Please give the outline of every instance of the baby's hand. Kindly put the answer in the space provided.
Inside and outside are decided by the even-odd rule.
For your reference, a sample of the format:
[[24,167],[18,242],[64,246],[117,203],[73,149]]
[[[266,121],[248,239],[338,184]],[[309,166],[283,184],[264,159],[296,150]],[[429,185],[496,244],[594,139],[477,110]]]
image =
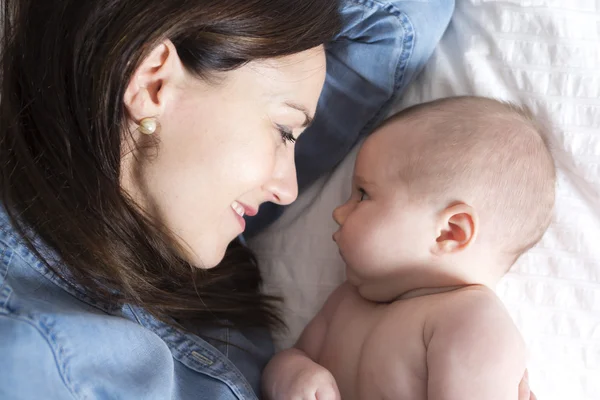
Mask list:
[[335,380],[332,374],[325,368],[315,363],[311,365],[297,370],[288,383],[287,387],[283,391],[281,399],[300,400],[342,400]]
[[263,388],[266,396],[269,400],[341,400],[341,398],[336,382],[332,374],[325,368],[314,362],[300,351],[296,349],[290,349],[278,354],[268,365],[263,376],[264,382]]

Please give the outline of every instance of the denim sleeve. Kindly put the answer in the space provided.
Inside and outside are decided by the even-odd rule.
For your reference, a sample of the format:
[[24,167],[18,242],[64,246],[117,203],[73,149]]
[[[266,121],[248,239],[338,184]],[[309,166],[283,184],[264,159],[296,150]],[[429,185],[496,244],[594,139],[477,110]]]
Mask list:
[[[327,68],[326,82],[320,97],[314,122],[301,136],[296,146],[296,161],[299,190],[303,190],[322,175],[332,170],[362,137],[374,129],[386,116],[394,102],[425,65],[449,23],[454,7],[454,0],[342,0],[339,7],[344,27],[333,41],[326,46]],[[258,215],[249,219],[246,234],[251,236],[274,221],[283,212],[284,208],[268,202],[262,206]]]
[[0,374],[0,399],[22,400],[37,399],[74,399],[75,397],[68,388],[57,366],[52,348],[44,336],[32,325],[25,321],[8,316],[0,316],[0,361],[4,365]]

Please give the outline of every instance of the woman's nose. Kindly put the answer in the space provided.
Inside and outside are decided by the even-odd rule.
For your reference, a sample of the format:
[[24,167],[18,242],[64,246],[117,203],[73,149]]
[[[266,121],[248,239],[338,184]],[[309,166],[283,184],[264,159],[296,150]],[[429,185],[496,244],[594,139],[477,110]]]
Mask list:
[[298,186],[297,182],[296,169],[293,156],[289,159],[282,163],[280,167],[275,169],[276,171],[271,180],[265,185],[265,189],[273,196],[273,202],[280,205],[288,205],[295,201],[298,195]]

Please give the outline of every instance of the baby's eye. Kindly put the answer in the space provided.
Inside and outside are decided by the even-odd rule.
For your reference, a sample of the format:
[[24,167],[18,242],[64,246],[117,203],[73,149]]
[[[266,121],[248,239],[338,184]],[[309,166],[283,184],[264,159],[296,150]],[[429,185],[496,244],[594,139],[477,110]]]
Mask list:
[[369,197],[369,196],[364,189],[360,188],[359,187],[360,199],[361,202],[368,199]]

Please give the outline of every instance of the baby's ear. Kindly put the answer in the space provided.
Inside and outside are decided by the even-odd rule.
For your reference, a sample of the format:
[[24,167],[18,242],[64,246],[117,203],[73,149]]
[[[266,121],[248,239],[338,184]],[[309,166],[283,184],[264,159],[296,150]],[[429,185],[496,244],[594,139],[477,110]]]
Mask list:
[[454,253],[467,249],[475,241],[478,231],[479,221],[475,209],[467,204],[460,203],[451,206],[447,208],[439,214],[436,226],[436,242],[432,250],[433,254],[440,255]]

